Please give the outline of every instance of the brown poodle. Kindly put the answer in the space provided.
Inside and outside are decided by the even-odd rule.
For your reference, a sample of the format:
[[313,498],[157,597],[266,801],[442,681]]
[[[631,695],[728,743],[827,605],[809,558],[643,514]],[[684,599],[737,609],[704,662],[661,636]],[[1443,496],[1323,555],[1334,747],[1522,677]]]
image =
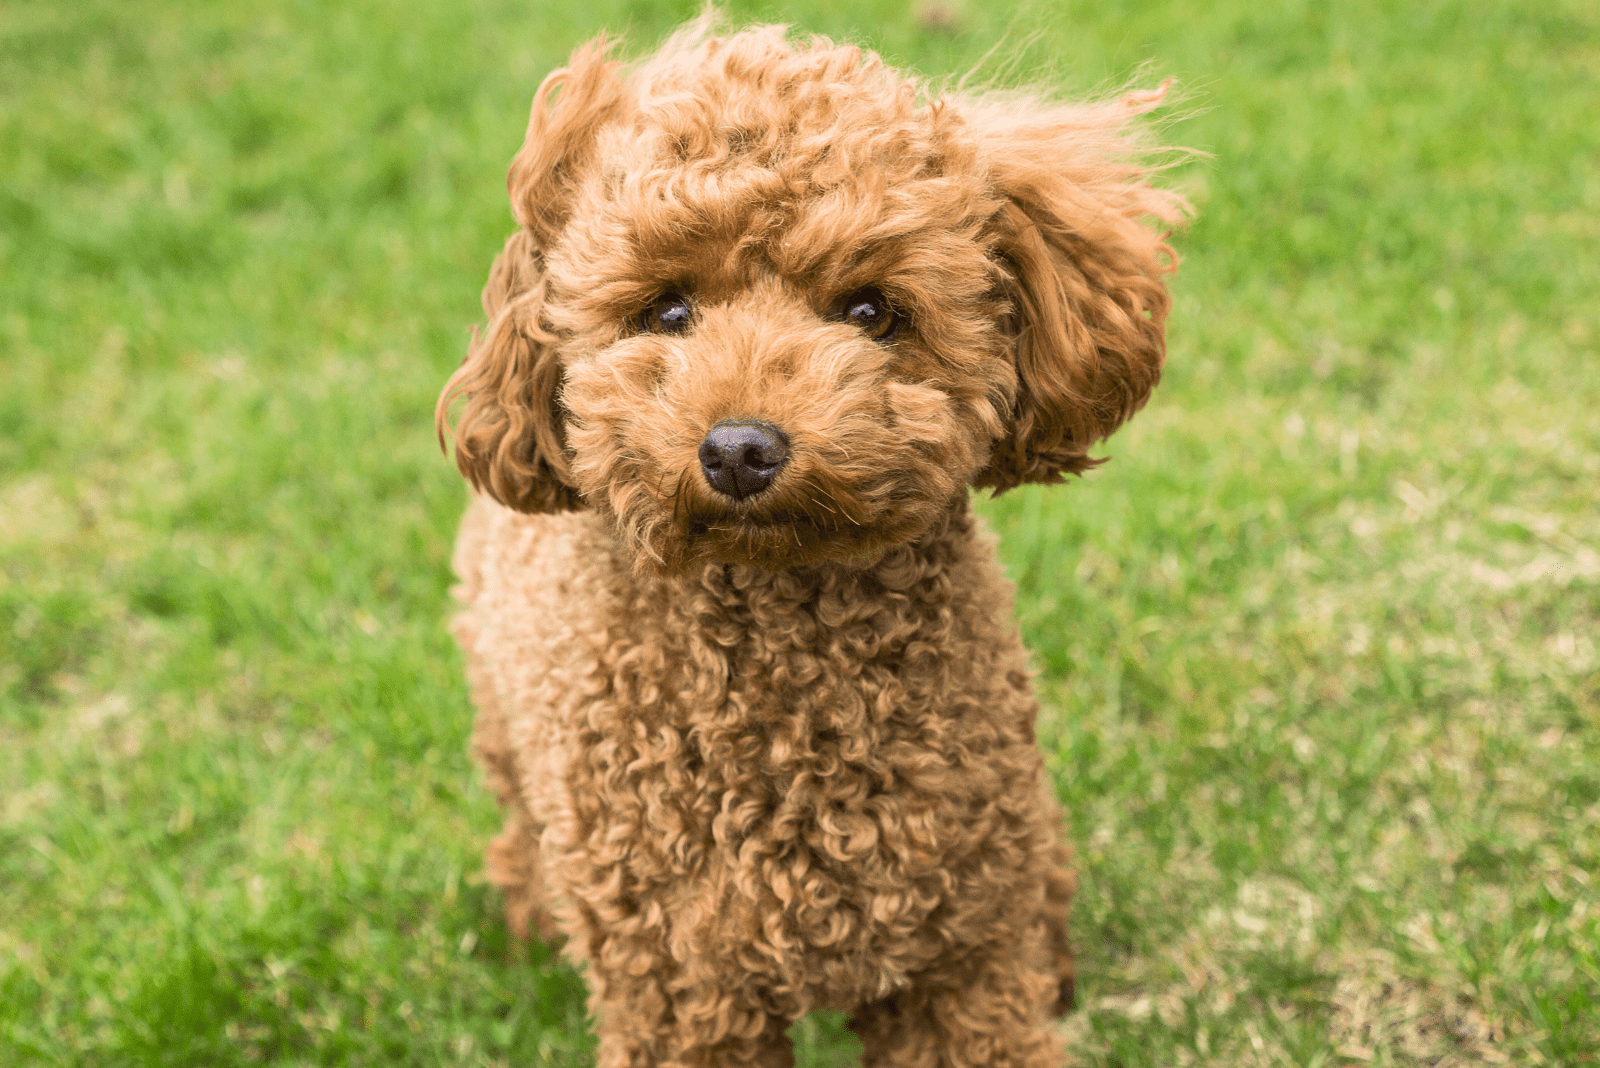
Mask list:
[[813,1007],[847,1009],[870,1066],[1055,1066],[1062,1055],[1049,1021],[1073,996],[1066,924],[1074,883],[1033,729],[1038,707],[993,542],[969,507],[968,488],[1056,482],[1095,463],[1087,451],[1143,405],[1162,368],[1170,249],[1146,220],[1178,221],[1183,200],[1150,185],[1134,119],[1157,104],[1159,91],[1073,107],[1012,94],[935,94],[868,53],[766,27],[714,38],[702,22],[633,67],[608,60],[604,41],[581,48],[540,86],[508,184],[519,228],[495,262],[483,298],[489,322],[440,400],[466,399],[453,430],[458,465],[477,490],[455,552],[465,610],[456,624],[479,713],[474,744],[508,818],[487,859],[515,930],[558,938],[587,966],[603,1068],[793,1064],[785,1028]]

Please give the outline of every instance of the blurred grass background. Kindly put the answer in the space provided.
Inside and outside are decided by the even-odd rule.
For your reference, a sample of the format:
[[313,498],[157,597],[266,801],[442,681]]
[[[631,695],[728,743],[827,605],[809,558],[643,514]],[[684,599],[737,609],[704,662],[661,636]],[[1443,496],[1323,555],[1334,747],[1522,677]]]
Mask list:
[[[1081,1008],[1064,1025],[1083,1065],[1600,1064],[1600,256],[1600,6],[1579,0],[967,4],[951,34],[930,31],[907,2],[729,3],[733,21],[777,19],[868,44],[932,77],[966,71],[1001,37],[1011,73],[1078,93],[1176,74],[1189,107],[1166,137],[1214,155],[1176,175],[1201,212],[1183,235],[1168,375],[1149,408],[1110,445],[1115,461],[1071,487],[1021,491],[990,503],[1047,703],[1043,737],[1080,859]],[[465,491],[432,439],[432,399],[462,354],[489,262],[511,225],[501,185],[537,81],[578,42],[607,27],[644,46],[694,11],[693,3],[311,0],[7,0],[0,26],[0,1065],[584,1064],[589,1056],[581,977],[540,950],[511,948],[478,865],[497,817],[464,751],[471,715],[445,621],[449,547]],[[796,1025],[802,1065],[849,1063],[852,1046],[835,1016]]]

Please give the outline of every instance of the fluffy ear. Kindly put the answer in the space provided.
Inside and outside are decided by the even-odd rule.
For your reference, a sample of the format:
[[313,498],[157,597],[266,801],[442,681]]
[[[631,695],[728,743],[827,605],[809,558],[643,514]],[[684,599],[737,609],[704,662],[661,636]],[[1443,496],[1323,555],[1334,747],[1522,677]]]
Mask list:
[[538,88],[533,103],[524,144],[513,161],[506,181],[514,213],[539,249],[548,249],[568,220],[572,197],[593,159],[599,128],[622,115],[627,91],[618,73],[620,64],[605,57],[613,44],[602,36],[574,51],[567,66],[550,73]]
[[1110,434],[1144,404],[1159,377],[1165,354],[1164,321],[1171,302],[1162,278],[1177,266],[1165,235],[1146,226],[1149,218],[1176,225],[1189,209],[1182,196],[1147,183],[1149,168],[1134,138],[1133,120],[1158,105],[1165,88],[1128,94],[1116,101],[1071,107],[1019,109],[1013,104],[982,104],[968,112],[980,135],[992,183],[1003,204],[996,218],[997,248],[1011,304],[1017,391],[1008,435],[996,441],[990,463],[974,482],[1002,492],[1025,482],[1051,483],[1095,465],[1088,448]]
[[[568,469],[560,396],[562,372],[556,336],[543,320],[546,296],[545,257],[567,223],[574,194],[593,157],[597,129],[621,111],[624,90],[613,63],[604,59],[608,44],[602,38],[575,51],[568,66],[549,75],[536,92],[524,145],[512,163],[507,182],[514,213],[522,229],[511,236],[493,265],[481,299],[489,326],[481,334],[476,331],[464,362],[447,383],[435,409],[441,445],[447,432],[454,437],[456,464],[474,486],[505,506],[524,512],[556,512],[582,506]],[[460,395],[467,399],[455,428],[449,425],[449,406]]]
[[[524,512],[552,512],[575,509],[581,504],[567,467],[559,397],[561,366],[555,350],[558,339],[541,323],[546,288],[539,256],[526,229],[513,235],[495,261],[482,297],[489,324],[485,332],[476,331],[464,362],[447,383],[436,406],[436,422],[442,447],[446,432],[454,436],[456,464],[474,487],[505,506]],[[450,403],[463,394],[467,399],[455,428],[448,421]]]

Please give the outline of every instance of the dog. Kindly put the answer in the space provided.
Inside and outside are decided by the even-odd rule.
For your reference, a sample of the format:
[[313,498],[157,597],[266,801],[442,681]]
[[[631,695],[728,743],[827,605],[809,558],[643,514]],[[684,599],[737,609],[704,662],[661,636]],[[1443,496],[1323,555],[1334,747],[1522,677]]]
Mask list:
[[1088,451],[1143,406],[1163,367],[1171,232],[1188,205],[1156,184],[1139,129],[1165,88],[1074,106],[1017,93],[937,92],[864,51],[766,26],[717,37],[704,19],[632,66],[615,61],[604,38],[580,48],[540,86],[507,184],[518,227],[494,262],[482,300],[488,322],[440,397],[437,425],[475,491],[454,554],[463,609],[455,624],[478,712],[473,746],[506,818],[486,857],[514,932],[558,941],[587,968],[602,1068],[792,1065],[786,1027],[812,1008],[846,1009],[869,1066],[1056,1066],[1064,1055],[1050,1019],[1070,1007],[1074,977],[1066,924],[1075,883],[1034,731],[1038,703],[993,541],[969,506],[969,489],[1058,482],[1095,464]]

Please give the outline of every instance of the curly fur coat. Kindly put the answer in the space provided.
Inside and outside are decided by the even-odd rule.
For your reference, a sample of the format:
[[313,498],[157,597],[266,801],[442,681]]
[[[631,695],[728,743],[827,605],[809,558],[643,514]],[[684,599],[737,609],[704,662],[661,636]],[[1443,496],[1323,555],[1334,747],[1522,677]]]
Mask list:
[[933,95],[871,54],[762,27],[719,39],[699,24],[632,68],[610,61],[603,41],[581,49],[540,87],[508,187],[520,226],[496,261],[483,299],[489,322],[439,402],[443,430],[453,398],[466,398],[453,429],[458,464],[477,490],[455,553],[465,608],[456,625],[479,714],[474,744],[508,818],[487,859],[514,928],[567,939],[567,952],[587,962],[604,1068],[792,1064],[785,1028],[812,1007],[847,1008],[870,1065],[1047,1067],[1062,1057],[1048,1018],[1070,1004],[1072,975],[1065,928],[1073,883],[1033,731],[1036,709],[1006,581],[967,499],[968,488],[1054,481],[1092,465],[1087,451],[1144,403],[1160,372],[1171,252],[1145,219],[1178,220],[1182,199],[1149,184],[1133,121],[1157,103],[1159,91],[1070,107],[1015,95]]

